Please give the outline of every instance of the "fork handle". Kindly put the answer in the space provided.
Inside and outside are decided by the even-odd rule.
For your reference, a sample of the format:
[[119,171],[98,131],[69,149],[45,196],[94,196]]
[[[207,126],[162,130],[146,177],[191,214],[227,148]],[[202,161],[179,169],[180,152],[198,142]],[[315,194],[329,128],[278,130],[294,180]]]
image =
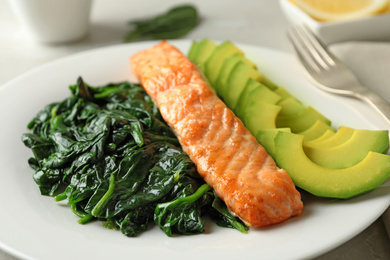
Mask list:
[[390,103],[380,96],[366,88],[361,87],[357,92],[356,90],[356,97],[360,99],[365,102],[371,106],[380,114],[384,117],[389,124],[390,124]]

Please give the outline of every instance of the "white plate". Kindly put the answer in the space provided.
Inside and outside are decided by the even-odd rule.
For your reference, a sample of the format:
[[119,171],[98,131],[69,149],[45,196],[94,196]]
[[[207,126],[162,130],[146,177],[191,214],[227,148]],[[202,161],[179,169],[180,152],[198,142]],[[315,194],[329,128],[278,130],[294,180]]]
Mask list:
[[[207,221],[205,234],[193,236],[182,236],[170,238],[156,227],[135,238],[124,237],[120,232],[106,229],[98,222],[85,225],[80,225],[68,206],[54,202],[53,198],[41,196],[32,179],[33,170],[27,165],[27,160],[31,155],[31,151],[22,144],[21,139],[22,133],[27,132],[26,125],[43,106],[51,102],[62,100],[70,95],[68,85],[75,83],[78,76],[82,76],[88,84],[97,85],[131,79],[128,62],[129,57],[137,51],[153,45],[154,41],[109,47],[77,54],[36,69],[8,83],[0,88],[0,121],[2,125],[0,132],[0,203],[1,207],[0,222],[0,244],[1,248],[21,258],[45,260],[80,259],[153,259],[218,259],[235,259],[245,257],[249,259],[298,259],[315,257],[332,249],[355,236],[378,218],[390,204],[390,188],[388,183],[372,192],[351,200],[318,199],[303,193],[305,210],[303,215],[280,224],[265,228],[251,229],[247,235],[234,230],[220,228]],[[318,90],[308,83],[302,74],[294,57],[287,54],[268,49],[245,45],[239,45],[246,53],[249,58],[258,64],[259,70],[277,83],[287,88],[305,103],[314,105],[317,109],[332,119],[336,127],[342,124],[357,128],[383,129],[387,127],[386,123],[366,105],[354,100],[329,95]],[[171,41],[186,53],[191,43],[187,41]]]

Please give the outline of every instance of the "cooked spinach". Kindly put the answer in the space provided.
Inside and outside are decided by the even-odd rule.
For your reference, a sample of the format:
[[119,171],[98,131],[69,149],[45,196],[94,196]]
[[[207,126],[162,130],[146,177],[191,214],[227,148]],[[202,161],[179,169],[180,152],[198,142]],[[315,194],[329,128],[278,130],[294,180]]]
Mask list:
[[174,39],[182,36],[186,34],[197,26],[199,21],[197,9],[191,5],[181,5],[171,9],[167,12],[152,18],[132,21],[128,23],[134,28],[131,32],[126,35],[124,41],[129,42],[134,40],[140,37],[146,37],[154,39]]
[[114,83],[98,87],[89,86],[80,77],[76,84],[70,86],[71,96],[62,101],[45,106],[27,125],[31,132],[23,134],[22,139],[25,145],[32,150],[33,156],[27,161],[34,170],[33,178],[42,195],[53,196],[57,202],[66,200],[75,214],[80,217],[78,223],[83,224],[99,219],[105,227],[120,230],[125,236],[135,236],[144,231],[154,222],[169,236],[176,234],[197,234],[204,231],[204,216],[209,215],[219,226],[235,228],[245,233],[248,228],[227,210],[226,206],[197,173],[195,165],[182,150],[176,137],[163,120],[156,106],[140,85],[127,82]]

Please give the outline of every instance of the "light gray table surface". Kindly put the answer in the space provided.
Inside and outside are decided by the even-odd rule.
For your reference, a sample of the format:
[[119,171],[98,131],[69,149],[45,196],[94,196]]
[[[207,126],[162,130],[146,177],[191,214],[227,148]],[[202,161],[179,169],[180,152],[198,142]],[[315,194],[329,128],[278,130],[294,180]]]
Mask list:
[[[160,13],[174,5],[182,3],[181,1],[167,0],[94,0],[92,12],[90,29],[88,35],[80,41],[70,44],[49,45],[35,42],[27,37],[14,16],[11,10],[7,0],[0,0],[0,85],[36,67],[72,54],[92,49],[121,43],[124,35],[129,31],[126,24],[129,20]],[[198,0],[189,2],[194,2],[198,8],[202,19],[200,25],[194,30],[183,38],[188,39],[199,39],[207,37],[216,40],[226,40],[265,47],[291,53],[292,51],[284,33],[289,24],[280,9],[277,0]],[[322,260],[333,259],[390,259],[390,241],[382,219],[380,218],[370,225],[366,230],[337,248],[317,258]],[[0,260],[6,260],[19,259],[0,249]]]

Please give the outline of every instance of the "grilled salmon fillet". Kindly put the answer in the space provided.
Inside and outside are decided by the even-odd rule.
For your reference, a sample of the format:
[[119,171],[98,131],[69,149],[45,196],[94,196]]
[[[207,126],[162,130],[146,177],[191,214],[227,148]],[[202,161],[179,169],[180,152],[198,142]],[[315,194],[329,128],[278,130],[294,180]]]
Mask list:
[[164,40],[156,45],[137,53],[130,58],[131,69],[159,108],[162,116],[175,133],[183,149],[195,164],[199,173],[225,203],[229,209],[247,225],[256,227],[278,223],[302,213],[303,207],[300,195],[288,174],[277,166],[272,158],[228,107],[214,94],[195,65],[175,47]]

